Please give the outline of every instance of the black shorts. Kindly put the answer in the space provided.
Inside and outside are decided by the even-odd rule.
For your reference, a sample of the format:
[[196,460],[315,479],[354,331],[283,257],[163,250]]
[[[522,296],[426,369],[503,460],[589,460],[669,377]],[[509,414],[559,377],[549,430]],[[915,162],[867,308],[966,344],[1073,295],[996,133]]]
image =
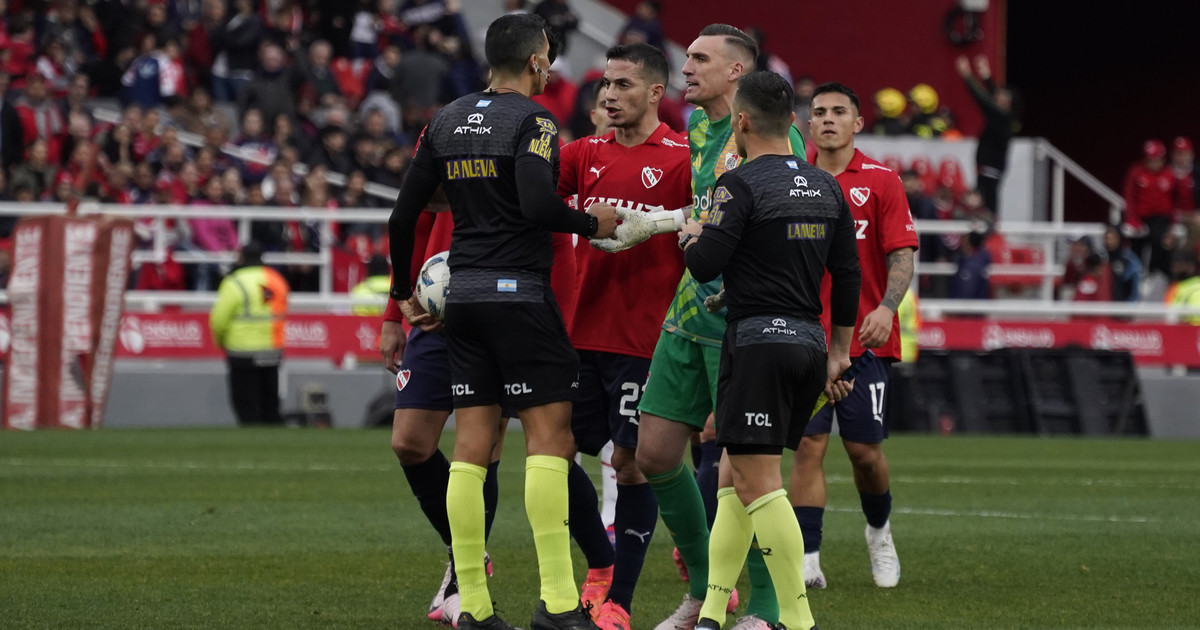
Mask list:
[[890,424],[888,410],[890,374],[890,362],[885,359],[878,359],[865,366],[854,382],[854,388],[847,398],[833,405],[826,405],[810,422],[803,435],[827,434],[831,432],[835,416],[842,440],[866,444],[879,444],[888,436]]
[[819,323],[772,317],[750,317],[729,325],[725,334],[719,371],[716,415],[717,442],[732,454],[775,454],[798,443],[826,379],[826,356],[823,333]]
[[633,449],[637,447],[639,417],[638,407],[650,364],[650,359],[613,353],[579,350],[580,368],[572,415],[572,428],[579,451],[595,457],[609,440],[619,446]]
[[[455,406],[451,391],[450,372],[446,338],[443,334],[426,332],[414,327],[408,337],[401,365],[396,378],[395,409],[417,409],[451,412]],[[502,411],[504,417],[515,417],[515,412],[505,407]]]
[[551,290],[548,277],[532,272],[469,269],[457,271],[453,274],[444,317],[454,408],[499,404],[517,410],[571,399],[580,361],[568,338],[561,314]]

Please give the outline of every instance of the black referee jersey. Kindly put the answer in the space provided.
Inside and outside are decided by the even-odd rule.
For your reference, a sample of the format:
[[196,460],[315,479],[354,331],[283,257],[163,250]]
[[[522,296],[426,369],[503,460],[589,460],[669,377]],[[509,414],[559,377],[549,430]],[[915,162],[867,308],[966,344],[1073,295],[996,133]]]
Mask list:
[[449,259],[452,271],[468,268],[519,270],[549,275],[552,264],[551,231],[591,235],[596,226],[590,215],[571,209],[557,195],[559,141],[557,120],[543,107],[520,93],[482,91],[458,99],[438,112],[418,140],[417,151],[407,171],[388,225],[394,278],[393,298],[407,298],[411,263],[415,227],[418,216],[440,183],[444,189],[455,221]]
[[709,217],[697,242],[686,249],[685,260],[696,281],[705,282],[724,274],[728,323],[754,316],[793,317],[817,322],[822,311],[821,286],[826,269],[832,276],[831,314],[834,326],[855,326],[861,278],[852,216],[835,177],[790,155],[763,155],[723,175],[715,184]]

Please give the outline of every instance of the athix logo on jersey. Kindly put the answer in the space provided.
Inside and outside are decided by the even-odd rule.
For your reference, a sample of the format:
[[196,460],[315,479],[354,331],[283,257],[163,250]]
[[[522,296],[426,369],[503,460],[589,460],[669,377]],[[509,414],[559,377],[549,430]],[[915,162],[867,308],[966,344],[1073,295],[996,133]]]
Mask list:
[[794,182],[795,186],[800,187],[808,187],[807,179],[799,175],[794,178]]
[[405,369],[398,371],[396,378],[396,387],[398,391],[402,391],[410,380],[411,376],[411,370]]
[[491,131],[491,127],[483,127],[482,123],[484,119],[484,114],[476,112],[467,116],[467,125],[457,126],[454,131],[455,134],[490,135]]
[[597,179],[600,177],[602,172],[608,166],[603,166],[599,167],[591,167],[589,172],[595,173]]
[[772,326],[783,327],[787,325],[787,321],[781,318],[776,318],[772,320]]
[[641,178],[643,184],[647,189],[654,187],[661,179],[663,175],[663,170],[647,166],[642,169]]
[[467,120],[468,124],[480,124],[483,122],[484,116],[482,113],[473,113],[467,116]]
[[856,187],[850,189],[850,195],[851,199],[857,206],[862,207],[868,201],[871,191],[869,187]]

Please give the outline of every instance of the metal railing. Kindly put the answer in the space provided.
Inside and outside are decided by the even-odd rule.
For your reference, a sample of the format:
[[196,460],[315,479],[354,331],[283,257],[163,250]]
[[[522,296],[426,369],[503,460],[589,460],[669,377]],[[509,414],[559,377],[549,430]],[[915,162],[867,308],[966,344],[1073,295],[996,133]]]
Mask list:
[[[169,257],[180,264],[231,263],[236,259],[236,252],[172,251],[171,231],[167,229],[167,220],[227,218],[236,221],[241,242],[249,241],[251,221],[297,221],[318,225],[318,249],[314,252],[271,252],[264,254],[265,263],[285,265],[300,264],[318,267],[320,289],[315,293],[292,293],[292,307],[299,310],[348,310],[355,304],[381,304],[377,298],[359,298],[332,292],[333,250],[336,246],[332,225],[342,223],[386,224],[390,211],[381,209],[351,208],[340,209],[231,206],[138,205],[102,204],[86,200],[76,208],[79,215],[105,215],[151,220],[151,240],[132,255],[135,266],[145,263],[164,263]],[[950,315],[982,315],[1001,317],[1065,318],[1074,315],[1102,315],[1174,321],[1182,316],[1200,314],[1200,309],[1186,310],[1160,303],[1085,303],[1053,300],[1055,280],[1063,275],[1060,247],[1079,236],[1102,236],[1105,225],[1098,223],[1001,222],[995,228],[1014,244],[1024,243],[1043,248],[1042,264],[993,264],[989,272],[994,276],[1026,276],[1039,278],[1038,299],[995,299],[982,301],[922,299],[921,314],[934,319]],[[125,298],[128,305],[154,311],[170,305],[205,309],[215,301],[215,292],[128,291]],[[33,216],[67,213],[64,205],[48,203],[5,203],[0,203],[0,215]],[[967,234],[979,226],[971,221],[922,221],[915,222],[918,234]],[[957,267],[954,263],[917,262],[915,266],[917,276],[953,275]],[[7,293],[0,293],[0,303],[7,303]]]

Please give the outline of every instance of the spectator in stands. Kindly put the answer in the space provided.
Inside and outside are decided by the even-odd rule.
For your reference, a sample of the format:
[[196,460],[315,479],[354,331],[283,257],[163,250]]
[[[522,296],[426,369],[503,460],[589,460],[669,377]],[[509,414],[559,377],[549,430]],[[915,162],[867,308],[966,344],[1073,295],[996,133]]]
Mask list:
[[984,197],[984,205],[999,214],[998,192],[1007,164],[1008,148],[1012,137],[1019,127],[1013,108],[1013,95],[1009,89],[994,85],[987,58],[981,55],[976,57],[974,75],[967,56],[957,57],[956,68],[980,108],[985,120],[984,127],[980,133],[976,151],[977,185]]
[[186,44],[183,54],[183,58],[190,83],[198,87],[204,87],[206,94],[211,95],[210,89],[213,84],[213,67],[216,54],[213,43],[213,34],[224,27],[227,13],[227,5],[225,0],[202,0],[200,18],[193,21],[185,32],[184,40]]
[[375,143],[381,157],[394,148],[405,144],[405,139],[388,127],[386,117],[382,109],[363,110],[365,114],[362,118],[361,134],[372,139]]
[[370,136],[359,134],[354,140],[348,168],[341,173],[347,173],[352,170],[364,171],[369,179],[373,179],[381,164],[382,154],[375,142]]
[[449,65],[444,78],[444,83],[442,91],[442,101],[448,103],[458,98],[480,90],[484,87],[483,74],[480,66],[471,53],[469,46],[464,46],[463,41],[457,36],[443,38],[441,49],[442,54],[447,58]]
[[341,91],[331,71],[330,66],[332,47],[327,41],[317,40],[310,45],[308,50],[307,61],[303,55],[297,55],[297,60],[301,66],[301,77],[298,79],[303,81],[306,87],[312,90],[320,104],[329,105],[339,100],[341,96]]
[[244,184],[239,170],[235,168],[229,168],[221,171],[220,177],[227,205],[236,205],[244,203],[251,206],[261,206],[266,204],[261,192],[261,186],[255,185],[251,187],[258,192],[258,197],[254,200],[249,199],[250,195]]
[[214,107],[212,98],[208,89],[201,85],[192,89],[188,99],[184,101],[183,106],[176,109],[171,116],[172,122],[187,132],[200,135],[204,134],[207,129],[219,125],[228,124],[224,114]]
[[377,183],[399,189],[406,168],[412,153],[411,147],[404,146],[393,149],[385,153],[382,167],[375,177]]
[[22,161],[27,143],[24,137],[24,129],[21,117],[14,106],[7,97],[11,78],[7,72],[0,71],[0,166],[6,172]]
[[1124,194],[1126,203],[1125,220],[1135,237],[1134,248],[1147,264],[1150,273],[1170,267],[1162,243],[1173,221],[1176,197],[1175,190],[1176,182],[1170,170],[1165,168],[1166,149],[1162,142],[1151,139],[1143,144],[1143,159],[1131,166],[1127,172],[1124,185]]
[[905,135],[907,124],[901,117],[905,112],[906,104],[904,95],[896,89],[888,87],[880,90],[873,96],[876,107],[877,117],[871,132],[876,135],[893,136]]
[[58,105],[64,117],[68,117],[71,112],[78,112],[84,114],[90,119],[94,118],[91,105],[89,104],[90,80],[88,75],[80,73],[72,76],[68,84],[67,91],[63,98],[59,100]]
[[12,183],[13,187],[25,186],[31,191],[34,198],[41,198],[53,183],[58,171],[57,167],[49,159],[48,141],[39,138],[32,141],[29,147],[25,160],[14,168],[12,174]]
[[36,56],[36,46],[34,26],[31,17],[23,13],[12,16],[8,26],[9,43],[7,52],[6,67],[7,72],[12,76],[14,88],[19,89],[24,87],[28,75],[37,73],[34,67]]
[[171,21],[167,5],[167,0],[147,0],[145,5],[143,34],[153,34],[161,43],[170,40],[179,40],[181,33],[176,24]]
[[559,43],[558,53],[559,57],[565,56],[568,50],[570,34],[577,29],[579,20],[569,7],[567,0],[544,0],[535,7],[533,12],[543,18],[547,25],[548,32],[554,35]]
[[399,18],[411,31],[422,25],[437,25],[443,18],[447,11],[446,3],[442,0],[406,0],[399,10]]
[[[236,251],[239,243],[236,227],[232,219],[215,217],[204,217],[205,209],[225,204],[223,185],[219,177],[212,177],[205,183],[202,194],[192,199],[188,204],[196,208],[196,216],[188,219],[187,223],[190,230],[190,239],[181,248],[204,252],[227,252]],[[216,263],[203,263],[197,265],[193,283],[193,290],[202,291],[211,291],[220,281],[220,266]]]
[[45,20],[40,29],[42,46],[48,53],[55,43],[61,49],[62,57],[56,61],[69,76],[85,70],[92,66],[95,61],[105,56],[108,46],[107,38],[91,6],[80,2],[59,2],[47,13]]
[[983,246],[985,238],[985,233],[981,231],[972,231],[962,242],[957,271],[950,281],[949,298],[954,299],[990,299],[990,287],[988,279],[988,272],[991,262],[991,256]]
[[1184,136],[1178,136],[1172,141],[1171,160],[1171,170],[1176,180],[1176,190],[1175,205],[1177,210],[1188,211],[1197,209],[1196,198],[1195,175],[1196,167],[1192,142]]
[[[905,190],[909,209],[914,219],[923,220],[936,220],[938,216],[933,201],[923,190],[920,178],[915,171],[908,170],[901,173],[901,180]],[[919,238],[920,260],[924,262],[931,262],[939,260],[950,260],[948,253],[940,251],[940,241],[937,234],[921,234]]]
[[346,131],[341,125],[331,124],[322,129],[320,135],[320,142],[313,150],[305,161],[311,167],[319,165],[325,166],[329,170],[340,173],[347,173],[351,168],[351,163],[346,153]]
[[65,120],[54,102],[49,98],[48,87],[45,78],[35,73],[27,77],[24,95],[15,102],[15,109],[22,123],[24,144],[29,145],[37,139],[46,142],[47,158],[51,163],[60,163],[62,156],[62,143],[66,130]]
[[985,205],[981,191],[976,189],[965,192],[960,198],[953,212],[955,220],[962,220],[977,221],[987,225],[989,229],[995,224],[995,216],[993,211]]
[[660,20],[661,10],[661,2],[654,0],[644,0],[639,2],[629,20],[625,25],[618,36],[618,43],[628,45],[636,43],[646,43],[666,52],[666,44]]
[[55,99],[65,97],[70,79],[75,71],[67,66],[65,49],[62,42],[58,40],[51,40],[43,46],[42,53],[38,58],[36,64],[36,71],[46,79],[51,94]]
[[285,53],[279,46],[268,44],[263,46],[260,57],[261,63],[252,83],[244,88],[238,96],[239,111],[244,113],[251,108],[260,110],[263,120],[270,126],[265,130],[269,135],[272,131],[275,119],[281,114],[294,117],[296,113],[295,105],[297,88],[302,80],[299,74],[293,72],[286,65]]
[[265,30],[262,22],[257,13],[258,0],[235,0],[236,14],[220,28],[209,33],[210,44],[215,54],[212,70],[213,78],[213,98],[219,102],[232,102],[236,100],[241,90],[252,81],[257,64],[258,47]]
[[1112,301],[1111,284],[1111,278],[1107,264],[1098,253],[1092,252],[1087,255],[1083,262],[1083,272],[1076,283],[1073,300],[1079,302],[1105,302]]
[[123,87],[120,98],[123,105],[136,104],[146,110],[164,105],[170,99],[180,94],[183,83],[182,65],[178,61],[179,46],[177,41],[159,42],[154,34],[148,32],[141,41],[141,53],[127,69],[121,80]]
[[195,152],[195,157],[194,162],[196,166],[197,174],[201,186],[205,186],[210,179],[219,179],[219,173],[216,167],[216,157],[212,149],[208,147],[202,147]]
[[292,148],[301,154],[307,153],[311,146],[311,141],[296,129],[292,117],[286,114],[278,114],[275,119],[272,137],[272,142],[282,151],[286,148]]
[[1059,299],[1072,299],[1074,293],[1080,280],[1087,272],[1087,258],[1095,253],[1091,238],[1084,236],[1070,242],[1067,257],[1064,263],[1064,272],[1058,283]]
[[[135,204],[147,204],[154,203],[155,185],[157,177],[157,173],[151,162],[141,161],[136,163],[134,170],[133,186],[130,191],[131,202]],[[149,233],[139,235],[144,239],[148,241],[150,237]]]
[[[803,75],[796,79],[793,90],[794,94],[794,110],[797,120],[807,120],[811,115],[810,110],[813,93],[816,85],[814,79],[808,75]],[[808,143],[810,138],[811,130],[808,125],[798,125],[802,135]]]
[[131,115],[126,118],[131,121],[136,120],[137,124],[136,130],[133,136],[131,146],[131,154],[135,162],[146,160],[151,153],[162,143],[159,134],[159,124],[160,119],[158,110],[150,110],[142,112],[138,108],[136,115]]
[[788,64],[778,55],[768,51],[765,47],[766,41],[766,34],[759,26],[746,27],[745,31],[758,45],[758,56],[756,60],[756,69],[770,71],[780,75],[791,85],[793,79]]
[[440,103],[440,95],[444,76],[449,68],[449,64],[445,58],[436,51],[442,36],[439,30],[424,24],[414,29],[415,48],[403,54],[397,69],[401,78],[397,91],[397,99],[404,114],[406,131],[420,131],[428,122],[432,116],[434,108]]
[[250,108],[245,111],[242,117],[241,134],[233,143],[240,151],[240,155],[234,160],[241,172],[242,180],[247,183],[258,183],[265,177],[270,164],[274,162],[278,154],[278,149],[264,129],[262,112],[255,108]]
[[1111,294],[1112,301],[1121,302],[1135,302],[1139,300],[1142,275],[1142,267],[1141,262],[1131,250],[1126,239],[1122,235],[1117,226],[1108,226],[1105,232],[1104,240],[1110,274]]

